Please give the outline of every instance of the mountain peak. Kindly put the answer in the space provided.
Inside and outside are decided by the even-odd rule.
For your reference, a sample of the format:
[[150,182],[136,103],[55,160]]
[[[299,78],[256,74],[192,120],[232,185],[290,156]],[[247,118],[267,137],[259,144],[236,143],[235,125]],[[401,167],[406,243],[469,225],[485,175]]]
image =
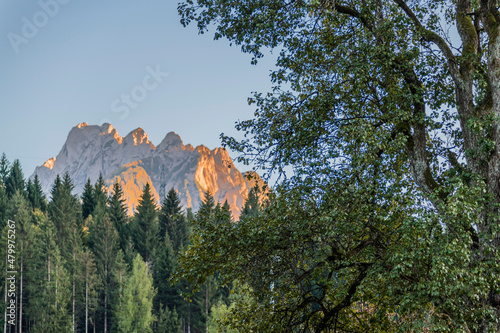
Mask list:
[[145,132],[141,127],[138,127],[138,128],[128,134],[123,140],[129,143],[133,143],[133,145],[138,146],[136,145],[148,144],[153,148],[155,147],[154,146],[149,139],[148,135]]
[[101,132],[100,135],[104,135],[113,134],[113,137],[120,145],[123,141],[123,137],[120,136],[117,131],[112,125],[108,123],[104,123],[100,128]]
[[163,198],[172,187],[178,191],[181,204],[186,208],[191,207],[196,211],[201,205],[204,191],[210,190],[216,201],[222,203],[228,201],[232,214],[237,220],[251,185],[236,168],[226,150],[222,148],[211,150],[201,144],[195,150],[190,144],[184,145],[179,135],[174,132],[169,132],[156,149],[143,129],[139,127],[131,132],[125,137],[121,137],[113,126],[107,123],[100,125],[90,125],[82,123],[72,128],[61,150],[57,156],[48,160],[34,170],[41,182],[43,191],[48,194],[57,174],[68,173],[74,182],[76,194],[81,194],[87,180],[96,181],[101,173],[109,185],[113,184],[117,181],[121,182],[130,215],[133,213],[144,186],[147,182],[151,184],[156,200]]
[[102,134],[110,134],[114,130],[116,131],[112,125],[108,123],[103,123],[100,127]]
[[184,146],[180,136],[176,133],[172,131],[168,133],[167,134],[160,144],[156,148],[162,151],[173,147],[180,148],[184,148]]

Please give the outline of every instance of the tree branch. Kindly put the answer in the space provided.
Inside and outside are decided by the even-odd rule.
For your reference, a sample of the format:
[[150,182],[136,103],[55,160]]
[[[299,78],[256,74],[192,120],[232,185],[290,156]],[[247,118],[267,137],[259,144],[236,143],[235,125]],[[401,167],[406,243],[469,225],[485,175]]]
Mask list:
[[458,65],[456,59],[456,58],[451,49],[445,40],[440,36],[436,33],[423,27],[420,21],[413,12],[407,5],[404,0],[393,0],[405,13],[412,21],[418,33],[428,42],[434,43],[441,51],[447,60],[450,72],[454,80],[459,80],[459,74]]

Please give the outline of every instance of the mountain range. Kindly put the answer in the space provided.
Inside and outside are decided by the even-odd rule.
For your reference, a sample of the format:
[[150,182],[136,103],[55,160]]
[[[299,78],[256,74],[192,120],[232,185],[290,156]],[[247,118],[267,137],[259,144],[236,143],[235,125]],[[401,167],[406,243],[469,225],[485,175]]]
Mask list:
[[189,144],[184,145],[179,135],[170,131],[157,147],[152,143],[142,128],[138,128],[122,137],[112,125],[106,123],[101,126],[82,123],[71,129],[66,141],[58,155],[47,160],[43,165],[36,168],[32,178],[37,173],[43,190],[48,195],[57,175],[63,176],[67,172],[75,184],[74,193],[81,194],[88,178],[93,184],[102,173],[109,191],[113,190],[113,185],[117,179],[123,188],[129,215],[134,213],[144,186],[148,181],[152,187],[154,197],[159,202],[172,187],[177,191],[182,205],[186,208],[191,208],[196,212],[204,197],[204,192],[208,190],[217,202],[223,203],[227,200],[234,218],[238,218],[250,189],[257,183],[264,184],[261,178],[253,171],[242,173],[238,171],[228,153],[224,148],[209,149],[202,145],[195,147]]

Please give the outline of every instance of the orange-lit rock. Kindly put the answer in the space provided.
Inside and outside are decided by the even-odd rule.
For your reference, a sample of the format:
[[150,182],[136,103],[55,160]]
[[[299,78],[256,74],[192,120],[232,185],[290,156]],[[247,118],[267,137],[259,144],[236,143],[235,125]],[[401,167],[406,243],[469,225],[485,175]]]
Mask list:
[[227,200],[234,217],[238,218],[249,190],[256,182],[263,183],[260,177],[250,180],[243,174],[237,170],[226,150],[222,148],[211,150],[202,145],[195,148],[190,145],[184,145],[179,135],[170,131],[158,146],[154,146],[142,128],[136,129],[123,138],[109,123],[99,126],[82,123],[72,129],[57,158],[52,158],[36,169],[34,174],[38,174],[44,192],[48,194],[57,174],[68,172],[75,184],[75,193],[80,194],[88,177],[94,183],[102,172],[110,191],[116,178],[120,181],[124,191],[130,215],[134,212],[144,185],[149,181],[152,186],[154,195],[158,202],[171,188],[177,189],[183,207],[192,207],[195,212],[200,204],[205,190],[209,190],[217,201],[222,203]]

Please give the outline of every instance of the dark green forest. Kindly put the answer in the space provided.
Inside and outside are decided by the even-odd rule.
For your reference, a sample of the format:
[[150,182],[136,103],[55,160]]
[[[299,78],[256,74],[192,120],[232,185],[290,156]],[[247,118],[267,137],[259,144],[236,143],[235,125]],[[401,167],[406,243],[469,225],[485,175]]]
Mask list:
[[[273,87],[267,92],[256,92],[247,100],[254,108],[253,118],[235,123],[241,137],[221,136],[224,147],[240,154],[238,161],[277,179],[263,201],[258,187],[250,193],[239,221],[233,221],[226,205],[207,194],[199,212],[181,211],[174,188],[157,208],[147,185],[133,217],[127,217],[118,185],[108,198],[102,179],[86,185],[82,198],[72,195],[73,185],[68,175],[60,175],[53,184],[49,199],[43,196],[37,178],[25,181],[18,161],[0,160],[1,259],[5,258],[4,307],[8,310],[10,290],[14,290],[16,321],[13,332],[117,331],[122,332],[260,332],[271,333],[433,332],[500,333],[500,2],[496,0],[183,0],[178,6],[181,23],[240,47],[255,65],[272,51],[277,65],[269,74]],[[15,249],[10,241],[15,229]]]
[[[191,233],[198,220],[212,220],[220,224],[231,224],[232,219],[228,204],[216,203],[210,193],[205,193],[205,199],[198,213],[183,210],[176,191],[172,188],[159,206],[155,201],[149,184],[145,186],[135,214],[128,217],[120,183],[116,182],[109,196],[102,175],[94,185],[88,180],[80,197],[73,193],[73,183],[68,174],[58,176],[52,185],[49,199],[43,194],[38,177],[26,180],[18,160],[11,163],[4,154],[0,160],[0,217],[2,233],[0,251],[2,276],[8,281],[13,275],[15,282],[2,284],[1,320],[4,332],[210,332],[216,332],[212,310],[220,315],[221,310],[230,306],[232,285],[221,286],[216,275],[212,276],[195,292],[182,277],[173,283],[171,276],[176,269],[178,255],[188,247]],[[252,209],[250,200],[242,215],[251,214]],[[8,308],[11,298],[15,300],[15,309]]]

